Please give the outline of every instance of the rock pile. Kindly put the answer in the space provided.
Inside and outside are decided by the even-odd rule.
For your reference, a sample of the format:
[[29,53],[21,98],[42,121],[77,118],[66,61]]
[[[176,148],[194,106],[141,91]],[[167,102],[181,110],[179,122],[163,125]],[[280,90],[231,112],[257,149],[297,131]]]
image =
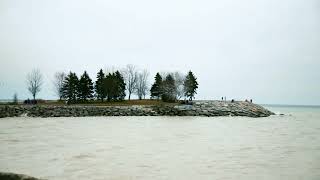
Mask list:
[[61,106],[39,105],[32,106],[28,105],[4,105],[0,106],[0,118],[7,117],[29,116],[30,117],[74,117],[97,116],[205,116],[209,117],[216,116],[236,116],[259,117],[266,117],[274,114],[273,113],[259,105],[247,102],[236,102],[206,101],[195,102],[193,105],[169,105],[147,106],[82,106]]

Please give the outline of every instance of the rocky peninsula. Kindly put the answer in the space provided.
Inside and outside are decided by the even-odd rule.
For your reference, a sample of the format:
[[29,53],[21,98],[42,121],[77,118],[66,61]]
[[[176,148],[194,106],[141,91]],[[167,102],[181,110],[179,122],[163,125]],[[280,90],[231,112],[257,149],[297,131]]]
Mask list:
[[208,117],[221,116],[242,116],[258,118],[259,117],[267,117],[274,114],[274,113],[259,105],[248,102],[237,101],[235,102],[213,101],[197,101],[190,105],[175,104],[157,105],[141,105],[119,106],[103,106],[81,105],[0,105],[0,118],[25,116],[32,117],[75,117],[98,116],[204,116]]

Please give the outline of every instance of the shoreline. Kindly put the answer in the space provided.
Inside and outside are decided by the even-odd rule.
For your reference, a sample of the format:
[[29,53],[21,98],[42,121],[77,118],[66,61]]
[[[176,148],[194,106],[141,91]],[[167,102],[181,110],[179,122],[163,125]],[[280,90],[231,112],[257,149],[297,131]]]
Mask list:
[[203,116],[207,117],[224,116],[242,116],[258,118],[259,117],[267,117],[274,114],[274,113],[259,105],[248,102],[237,101],[235,102],[211,101],[194,102],[194,105],[171,104],[157,105],[142,105],[108,106],[80,105],[4,105],[0,106],[0,118],[11,117],[19,117],[23,116],[34,117],[76,117],[99,116]]

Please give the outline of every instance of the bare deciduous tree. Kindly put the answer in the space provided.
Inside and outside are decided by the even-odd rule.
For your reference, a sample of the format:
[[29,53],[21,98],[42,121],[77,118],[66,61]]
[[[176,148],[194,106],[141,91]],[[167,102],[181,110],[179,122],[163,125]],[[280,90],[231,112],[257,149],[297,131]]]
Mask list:
[[185,75],[183,75],[183,74],[179,72],[175,72],[174,74],[173,72],[173,76],[175,80],[176,92],[176,97],[178,100],[182,98],[183,97],[184,97],[185,92],[184,85]]
[[63,83],[65,79],[66,75],[64,72],[56,72],[54,76],[54,82],[53,80],[54,90],[56,94],[59,98],[61,100],[63,96]]
[[124,75],[125,80],[126,84],[126,88],[128,92],[128,97],[129,101],[131,98],[131,94],[135,92],[136,88],[138,75],[137,69],[134,65],[128,64],[130,65],[127,65],[125,69],[124,69],[122,74]]
[[103,71],[105,75],[109,74],[110,72],[110,74],[114,73],[119,69],[115,66],[105,66]]
[[149,73],[146,69],[144,70],[139,73],[138,72],[137,83],[136,92],[140,100],[142,99],[142,96],[145,100],[145,97],[148,91],[148,79]]
[[169,74],[173,74],[172,73],[164,71],[162,71],[161,70],[160,75],[163,79],[164,80]]
[[35,100],[36,95],[40,92],[42,83],[43,83],[43,78],[41,73],[39,69],[33,69],[27,76],[27,86],[29,91],[32,95],[34,100]]

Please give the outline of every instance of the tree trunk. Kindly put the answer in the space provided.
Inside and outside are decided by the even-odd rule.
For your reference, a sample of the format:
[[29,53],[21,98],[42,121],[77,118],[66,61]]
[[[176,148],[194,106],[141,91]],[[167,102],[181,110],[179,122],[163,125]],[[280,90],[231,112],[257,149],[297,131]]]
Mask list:
[[128,99],[130,102],[131,93],[129,91],[129,95]]

